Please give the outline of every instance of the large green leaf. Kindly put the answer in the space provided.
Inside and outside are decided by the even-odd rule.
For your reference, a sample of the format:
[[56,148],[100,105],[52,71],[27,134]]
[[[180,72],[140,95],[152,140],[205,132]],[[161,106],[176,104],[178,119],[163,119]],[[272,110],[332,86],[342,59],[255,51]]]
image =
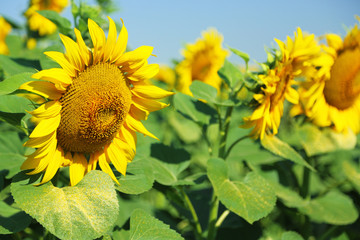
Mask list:
[[[41,54],[39,58],[41,67],[42,69],[59,68],[60,68],[60,65],[58,63],[51,59],[47,56],[45,54]],[[49,51],[53,51],[62,52],[64,51],[64,47],[60,45],[53,45],[51,46],[50,46],[45,49],[44,48],[44,52]]]
[[152,216],[144,211],[145,210],[137,209],[132,213],[130,220],[130,236],[129,240],[170,240],[168,239],[174,240],[178,240],[183,239],[180,234],[173,230],[167,225]]
[[321,130],[317,127],[312,124],[307,124],[302,126],[298,130],[298,140],[304,148],[308,156],[311,156],[323,153],[331,152],[343,149],[347,150],[355,148],[356,143],[356,136],[351,130],[346,133],[338,133],[333,130],[328,128]]
[[8,77],[17,74],[27,72],[35,72],[35,71],[34,67],[25,66],[18,63],[9,57],[4,55],[0,55],[0,69],[1,67],[4,71],[6,77]]
[[24,212],[20,210],[10,206],[7,204],[1,201],[0,204],[0,234],[9,234],[18,232],[26,228],[31,222],[31,217],[30,217]]
[[207,102],[223,106],[234,106],[235,104],[234,102],[229,99],[225,100],[219,99],[217,96],[217,89],[210,85],[200,81],[196,80],[197,81],[193,81],[190,87],[190,89],[193,94],[194,98],[202,100],[204,100]]
[[304,160],[299,153],[298,153],[289,145],[278,138],[274,136],[269,136],[265,134],[264,138],[261,141],[262,146],[271,152],[286,159],[290,160],[298,164],[305,166],[310,169],[314,171],[316,170]]
[[122,176],[119,180],[120,185],[117,185],[116,188],[119,191],[128,194],[140,194],[147,191],[151,189],[154,181],[154,175],[151,164],[147,159],[135,159],[134,161],[128,164],[127,173],[126,177]]
[[1,170],[5,170],[7,171],[6,178],[11,178],[17,173],[20,171],[20,167],[22,163],[25,159],[24,154],[24,148],[20,139],[17,133],[15,132],[1,132],[0,135],[0,168]]
[[23,113],[26,111],[24,110],[30,111],[34,109],[35,107],[31,101],[23,97],[22,97],[15,95],[0,95],[0,111],[10,113]]
[[152,144],[151,149],[151,163],[156,181],[164,185],[170,186],[175,185],[190,185],[194,184],[193,179],[185,179],[182,173],[190,164],[190,156],[188,152],[183,149],[179,149],[161,144]]
[[[80,183],[72,187],[56,188],[49,182],[37,187],[30,182],[28,177],[22,172],[15,176],[11,185],[11,191],[15,201],[21,209],[22,209],[35,219],[54,235],[61,239],[92,239],[100,237],[108,231],[114,224],[119,213],[119,205],[113,182],[107,173],[99,171],[90,171],[83,179]],[[30,178],[30,181],[34,179]]]
[[325,195],[308,201],[308,203],[303,207],[299,208],[299,211],[307,215],[314,221],[320,223],[327,223],[335,225],[346,225],[355,222],[358,217],[358,212],[351,198],[344,194],[340,192],[335,191],[331,191]]
[[224,160],[216,158],[213,158],[208,161],[208,176],[213,186],[216,195],[222,203],[230,210],[243,218],[250,223],[252,223],[268,215],[274,208],[276,200],[275,191],[262,177],[254,172],[248,173],[244,180],[242,182],[238,181],[231,181],[228,177],[228,166]]
[[211,118],[215,116],[216,116],[216,111],[204,103],[193,98],[193,97],[180,93],[176,93],[178,94],[174,95],[173,100],[174,107],[186,117],[200,124],[207,124],[209,123]]
[[223,79],[230,88],[234,88],[236,86],[241,87],[239,86],[238,86],[240,81],[243,81],[244,77],[239,68],[235,66],[230,62],[226,60],[225,61],[223,66],[218,72],[219,76]]
[[3,95],[11,93],[18,89],[22,84],[26,82],[31,81],[31,75],[34,73],[18,73],[20,74],[13,75],[1,82],[0,83],[0,95]]
[[359,193],[360,193],[360,171],[359,169],[353,162],[344,160],[341,165],[342,166],[342,170],[347,178],[354,186]]

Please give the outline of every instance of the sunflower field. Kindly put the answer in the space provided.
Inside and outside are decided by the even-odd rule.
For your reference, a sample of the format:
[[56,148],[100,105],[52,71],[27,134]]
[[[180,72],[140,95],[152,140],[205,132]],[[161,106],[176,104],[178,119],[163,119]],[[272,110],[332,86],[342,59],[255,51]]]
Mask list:
[[[135,46],[128,40],[131,32],[127,27],[127,19],[115,19],[109,16],[118,9],[116,0],[95,0],[95,4],[72,0],[24,0],[24,25],[0,14],[0,239],[58,239],[81,240],[94,239],[113,240],[221,240],[225,239],[296,240],[353,240],[360,239],[360,74],[360,18],[356,15],[352,26],[347,26],[342,35],[328,33],[318,36],[298,27],[286,36],[276,36],[272,47],[266,48],[267,61],[258,63],[246,53],[223,43],[224,37],[215,27],[199,32],[199,38],[183,45],[182,57],[168,64],[156,64],[157,51],[151,45]],[[62,14],[65,8],[71,9],[72,20]],[[230,55],[238,59],[241,64],[230,61]]]

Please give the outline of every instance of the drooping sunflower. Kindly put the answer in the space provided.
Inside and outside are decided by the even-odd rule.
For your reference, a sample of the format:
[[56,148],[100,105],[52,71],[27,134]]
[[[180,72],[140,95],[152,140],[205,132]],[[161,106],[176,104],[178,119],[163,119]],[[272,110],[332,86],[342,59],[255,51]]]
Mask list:
[[312,62],[318,57],[321,49],[313,35],[304,36],[300,28],[294,34],[294,40],[288,37],[286,43],[276,39],[275,40],[279,45],[281,53],[281,57],[278,61],[274,69],[270,69],[266,74],[258,75],[262,85],[261,92],[254,94],[253,98],[257,102],[257,106],[254,111],[250,116],[244,118],[244,124],[240,127],[249,128],[254,127],[250,135],[254,138],[258,138],[263,139],[265,134],[272,135],[277,134],[283,112],[284,104],[285,99],[293,104],[298,104],[299,96],[293,86],[297,84],[296,78],[314,71],[315,68]]
[[182,53],[185,59],[176,66],[176,71],[179,77],[176,89],[181,92],[193,96],[189,88],[191,84],[194,80],[198,80],[215,87],[219,92],[221,84],[221,79],[218,75],[218,71],[223,65],[228,52],[222,48],[223,37],[214,29],[210,29],[207,31],[202,33],[202,39],[198,39],[195,44],[188,44]]
[[355,133],[360,133],[360,31],[356,24],[344,39],[335,34],[326,34],[327,46],[323,46],[325,51],[323,59],[325,59],[319,70],[324,73],[313,76],[309,76],[299,89],[300,95],[300,103],[293,111],[293,115],[303,113],[316,124],[321,127],[332,126],[337,132],[343,132],[350,129]]
[[25,13],[26,18],[27,17],[30,30],[38,32],[40,36],[48,35],[53,33],[55,32],[57,27],[56,26],[53,22],[44,17],[35,11],[42,10],[51,10],[55,11],[59,13],[68,5],[68,0],[31,0],[29,7]]
[[45,97],[48,101],[30,113],[40,121],[31,134],[25,145],[38,149],[22,164],[21,169],[34,169],[27,174],[34,174],[45,172],[41,183],[47,182],[53,177],[60,167],[69,166],[70,178],[70,185],[76,185],[86,173],[96,168],[98,164],[102,170],[110,175],[114,181],[118,182],[109,164],[111,162],[119,173],[125,175],[128,162],[133,159],[136,148],[136,132],[155,138],[144,126],[141,121],[147,119],[149,112],[159,110],[169,105],[155,100],[174,94],[144,82],[158,73],[158,64],[148,64],[147,60],[152,54],[153,47],[147,46],[142,46],[132,51],[125,53],[128,37],[128,33],[124,24],[118,37],[115,24],[109,17],[110,24],[107,40],[102,29],[92,19],[88,20],[89,32],[94,46],[91,50],[86,46],[79,31],[75,27],[76,42],[64,35],[59,35],[66,49],[66,54],[53,51],[44,53],[55,61],[62,67],[43,70],[31,76],[42,81],[33,81],[23,84],[20,88]]
[[9,53],[8,47],[5,41],[6,38],[9,33],[10,33],[11,29],[12,29],[10,24],[1,16],[0,17],[0,54],[5,54],[5,55]]

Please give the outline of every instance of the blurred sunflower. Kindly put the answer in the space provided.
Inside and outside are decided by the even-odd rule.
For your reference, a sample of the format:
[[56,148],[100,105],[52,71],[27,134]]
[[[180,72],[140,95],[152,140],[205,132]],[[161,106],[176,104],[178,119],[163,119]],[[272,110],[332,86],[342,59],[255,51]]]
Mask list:
[[12,29],[10,24],[1,16],[0,17],[0,54],[5,54],[5,55],[9,53],[8,47],[5,41],[5,40],[7,36],[11,30]]
[[174,70],[170,67],[166,65],[160,65],[159,67],[159,71],[157,75],[153,78],[159,81],[163,82],[167,85],[169,90],[173,89],[175,85],[175,81],[176,79]]
[[185,49],[182,53],[185,59],[177,65],[176,70],[179,77],[176,89],[181,92],[193,96],[189,88],[193,80],[198,80],[208,84],[216,88],[219,93],[221,84],[221,79],[218,75],[218,71],[223,65],[228,52],[222,48],[221,43],[222,45],[223,37],[215,29],[211,29],[202,33],[202,39],[198,39],[195,44],[187,44]]
[[42,10],[51,10],[55,11],[59,13],[68,5],[68,0],[31,0],[30,3],[29,7],[25,13],[26,18],[27,17],[30,30],[38,32],[40,36],[48,35],[53,33],[55,32],[57,27],[56,26],[53,22],[44,17],[35,11]]
[[107,40],[102,29],[92,19],[88,20],[89,32],[94,46],[91,51],[85,44],[80,32],[75,28],[76,42],[64,35],[59,35],[66,49],[66,53],[54,52],[45,52],[46,55],[56,61],[63,68],[54,68],[37,72],[32,77],[43,81],[33,81],[23,84],[21,88],[40,95],[49,100],[30,113],[41,120],[32,133],[24,146],[38,148],[22,165],[21,169],[34,169],[27,174],[36,174],[40,172],[45,172],[41,183],[49,181],[61,166],[69,166],[71,186],[77,184],[87,172],[96,169],[98,163],[101,169],[110,175],[114,181],[118,182],[109,164],[111,162],[119,173],[125,175],[128,162],[132,161],[136,148],[136,132],[155,138],[143,125],[141,121],[147,119],[149,113],[163,108],[169,105],[155,100],[174,94],[144,82],[158,73],[158,64],[148,64],[147,60],[152,54],[153,47],[142,46],[132,51],[124,53],[127,45],[128,34],[124,24],[118,38],[115,23],[109,18],[110,24]]
[[349,128],[355,133],[360,133],[360,31],[356,24],[343,40],[340,36],[333,34],[326,34],[327,46],[323,46],[325,52],[322,63],[318,69],[324,73],[314,76],[310,76],[307,81],[303,83],[299,89],[300,95],[300,104],[295,107],[292,111],[292,115],[303,113],[319,126],[324,127],[329,126],[333,126],[336,131],[341,132],[347,131]]
[[288,37],[286,43],[276,39],[275,40],[279,45],[281,53],[281,58],[277,63],[274,69],[270,69],[265,75],[259,75],[259,80],[262,85],[260,93],[254,94],[253,99],[257,102],[257,106],[253,113],[249,116],[244,118],[244,124],[240,127],[249,128],[254,127],[250,135],[250,137],[263,139],[265,134],[272,135],[277,134],[283,112],[284,104],[285,99],[293,104],[298,104],[299,96],[297,92],[293,87],[296,83],[295,78],[308,74],[314,71],[313,62],[320,53],[321,48],[320,47],[315,40],[314,35],[304,36],[300,28],[293,34],[295,35],[294,40]]

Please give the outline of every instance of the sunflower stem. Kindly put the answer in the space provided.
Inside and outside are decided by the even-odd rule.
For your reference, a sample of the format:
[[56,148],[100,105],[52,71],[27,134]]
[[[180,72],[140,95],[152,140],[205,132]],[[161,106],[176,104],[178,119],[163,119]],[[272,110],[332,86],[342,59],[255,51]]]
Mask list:
[[[308,167],[304,166],[303,169],[303,179],[300,191],[300,195],[304,198],[307,198],[309,194],[310,180],[310,169]],[[307,161],[310,165],[312,165],[312,161],[311,158],[308,158]]]
[[[225,116],[224,121],[222,121],[220,113],[219,108],[217,108],[219,117],[219,127],[220,133],[219,148],[218,157],[224,159],[225,161],[226,151],[226,143],[228,132],[230,126],[231,116],[233,111],[233,107],[228,107]],[[214,240],[216,237],[218,225],[217,225],[219,202],[219,200],[216,195],[214,191],[213,193],[212,200],[210,207],[209,218],[207,239],[210,240]]]
[[197,214],[193,205],[190,199],[182,187],[181,188],[180,190],[184,200],[185,204],[190,212],[193,218],[194,223],[195,227],[193,230],[194,230],[195,236],[197,240],[201,240],[202,238],[202,230]]
[[233,142],[226,152],[225,156],[223,157],[226,159],[235,145],[243,140],[248,138],[250,136],[246,135],[238,139],[234,142]]

